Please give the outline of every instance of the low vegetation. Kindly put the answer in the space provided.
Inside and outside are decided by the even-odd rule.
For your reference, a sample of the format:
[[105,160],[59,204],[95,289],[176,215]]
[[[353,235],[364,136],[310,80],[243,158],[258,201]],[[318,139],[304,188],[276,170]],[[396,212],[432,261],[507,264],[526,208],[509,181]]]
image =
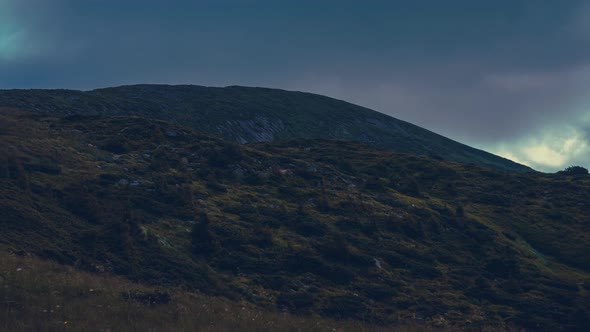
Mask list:
[[416,324],[405,326],[376,326],[357,321],[340,321],[311,317],[296,316],[283,312],[263,311],[249,303],[230,301],[224,298],[213,297],[198,293],[187,292],[179,288],[155,288],[131,282],[123,278],[82,272],[73,268],[31,257],[18,256],[12,253],[1,252],[0,260],[0,330],[5,331],[188,331],[356,331],[376,332],[383,331],[415,332],[430,331],[427,327]]
[[472,148],[411,124],[353,104],[319,95],[274,89],[233,86],[224,88],[183,85],[132,85],[86,91],[64,90],[0,90],[0,107],[14,107],[43,114],[62,115],[80,114],[85,115],[136,116],[179,123],[202,132],[221,136],[228,140],[241,143],[253,143],[295,138],[315,138],[352,140],[399,152],[423,155],[436,155],[440,158],[514,172],[533,171],[528,167],[483,151]]
[[588,175],[588,169],[585,168],[580,166],[571,166],[561,171],[560,171],[556,173],[560,175],[579,176],[583,176]]
[[[139,117],[56,117],[4,109],[0,114],[0,228],[0,245],[20,256],[31,255],[73,267],[78,275],[114,284],[115,290],[99,304],[115,301],[109,315],[130,315],[150,323],[151,301],[166,302],[153,307],[166,309],[159,314],[175,316],[176,305],[192,306],[183,294],[201,293],[221,303],[241,303],[255,312],[285,311],[298,316],[267,314],[288,319],[269,329],[298,328],[305,325],[350,319],[383,326],[414,324],[440,328],[469,329],[520,327],[536,330],[585,330],[590,320],[590,283],[589,178],[531,173],[512,174],[427,157],[399,154],[351,142],[328,140],[293,140],[241,146],[173,124]],[[202,322],[180,319],[171,323],[181,328],[206,327]],[[30,293],[37,281],[42,289],[46,278],[39,276],[21,295]],[[26,307],[45,307],[44,298],[33,298]],[[241,319],[227,321],[228,329],[242,323]],[[83,321],[66,315],[54,321]],[[76,310],[84,306],[53,302]],[[119,297],[126,286],[135,291]],[[131,281],[108,277],[114,274]]]

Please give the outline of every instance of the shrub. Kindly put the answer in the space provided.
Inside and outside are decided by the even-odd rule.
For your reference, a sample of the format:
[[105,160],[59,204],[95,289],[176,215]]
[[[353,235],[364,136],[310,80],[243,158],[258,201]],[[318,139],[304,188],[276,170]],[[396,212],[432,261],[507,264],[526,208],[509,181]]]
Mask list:
[[306,218],[301,220],[297,220],[293,223],[293,227],[296,232],[301,235],[307,237],[315,236],[316,237],[320,237],[325,235],[327,230],[325,225],[318,221]]
[[390,185],[397,191],[405,195],[416,197],[422,197],[421,190],[419,183],[415,179],[408,177],[401,177],[403,178],[390,179]]
[[125,141],[122,137],[117,137],[108,140],[101,144],[100,147],[102,149],[115,154],[124,154],[130,151],[129,147]]
[[571,166],[561,171],[557,172],[557,174],[562,175],[568,175],[572,176],[581,175],[587,175],[588,173],[588,169],[585,168],[580,166]]
[[464,209],[462,205],[459,205],[456,207],[455,214],[457,217],[463,217],[464,215]]
[[130,290],[125,292],[121,292],[121,295],[124,300],[130,301],[134,301],[137,303],[145,305],[152,306],[168,304],[171,299],[170,295],[166,292],[147,292],[136,290]]
[[281,293],[277,298],[277,304],[288,308],[294,312],[302,313],[306,313],[310,311],[316,301],[315,295],[308,292],[299,292],[295,293]]
[[99,222],[102,218],[103,212],[104,212],[96,196],[91,192],[93,192],[88,186],[72,186],[63,191],[67,192],[63,199],[65,207],[71,212],[80,217],[90,222],[95,223]]
[[378,176],[373,176],[366,180],[365,184],[365,188],[376,191],[382,191],[386,188],[385,187]]
[[221,148],[217,148],[209,151],[207,155],[208,159],[208,163],[210,167],[224,169],[230,164],[235,163],[239,161],[243,158],[243,154],[241,148],[236,144],[228,143]]
[[376,301],[382,301],[380,302],[390,301],[394,296],[398,294],[396,290],[390,286],[386,284],[369,284],[363,286],[363,292],[370,298]]
[[191,241],[193,252],[197,255],[209,255],[215,251],[215,243],[210,228],[210,223],[209,219],[207,215],[203,213],[199,218],[200,220],[193,225],[191,232]]
[[349,259],[351,255],[351,249],[344,237],[340,233],[336,233],[328,240],[321,244],[319,248],[323,255],[330,259],[336,260],[345,261]]
[[349,295],[340,295],[331,297],[323,311],[325,315],[340,319],[361,318],[368,313],[368,309],[363,302],[363,300],[357,296]]

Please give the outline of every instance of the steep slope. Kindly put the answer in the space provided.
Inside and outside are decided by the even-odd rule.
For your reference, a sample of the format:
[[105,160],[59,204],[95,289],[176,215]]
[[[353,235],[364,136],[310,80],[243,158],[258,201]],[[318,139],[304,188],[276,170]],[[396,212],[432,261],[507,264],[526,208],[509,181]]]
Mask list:
[[82,114],[133,115],[165,120],[190,126],[204,132],[222,136],[240,143],[250,143],[292,138],[321,138],[354,140],[399,152],[423,155],[434,155],[449,160],[515,172],[528,172],[530,168],[480,150],[456,142],[414,125],[362,107],[323,96],[307,93],[261,88],[236,87],[217,88],[194,86],[137,85],[95,90],[86,92],[66,90],[0,90],[0,106],[13,107],[36,111],[66,114],[78,113]]
[[110,272],[163,287],[176,285],[249,302],[264,308],[383,323],[417,321],[439,326],[470,327],[515,325],[540,330],[584,330],[590,320],[590,234],[589,177],[571,178],[534,173],[511,174],[424,157],[394,153],[358,143],[327,140],[296,140],[240,146],[166,122],[134,117],[56,117],[5,110],[0,113],[0,245],[14,252],[48,258],[96,273]]

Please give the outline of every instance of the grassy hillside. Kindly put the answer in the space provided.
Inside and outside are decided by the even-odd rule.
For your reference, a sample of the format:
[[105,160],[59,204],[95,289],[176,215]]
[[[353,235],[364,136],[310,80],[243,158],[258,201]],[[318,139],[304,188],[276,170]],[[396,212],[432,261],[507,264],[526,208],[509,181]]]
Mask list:
[[245,302],[258,308],[338,319],[354,319],[379,324],[416,322],[430,326],[465,328],[520,326],[537,330],[586,329],[590,316],[590,205],[590,179],[532,173],[511,174],[430,158],[396,153],[357,143],[329,140],[294,140],[241,146],[173,124],[137,117],[55,117],[6,109],[0,113],[0,227],[0,244],[18,254],[31,254],[94,273],[119,275],[140,283],[166,288],[176,287]]
[[286,313],[262,311],[248,303],[231,301],[225,298],[213,297],[200,293],[187,292],[181,289],[151,287],[131,282],[123,278],[82,272],[73,268],[42,260],[0,252],[0,295],[3,300],[0,306],[0,330],[9,331],[191,331],[356,331],[377,332],[381,331],[416,332],[432,330],[416,323],[403,326],[377,326],[357,321],[339,321],[314,317],[297,316]]
[[261,142],[294,138],[316,138],[353,140],[399,152],[423,155],[435,155],[448,160],[488,167],[513,172],[529,172],[530,168],[480,150],[469,147],[408,123],[362,107],[323,96],[313,94],[272,89],[239,87],[215,88],[192,86],[137,85],[95,90],[86,92],[66,90],[0,90],[0,107],[12,107],[54,114],[81,114],[132,115],[164,120],[182,124],[204,132],[220,136],[241,143]]

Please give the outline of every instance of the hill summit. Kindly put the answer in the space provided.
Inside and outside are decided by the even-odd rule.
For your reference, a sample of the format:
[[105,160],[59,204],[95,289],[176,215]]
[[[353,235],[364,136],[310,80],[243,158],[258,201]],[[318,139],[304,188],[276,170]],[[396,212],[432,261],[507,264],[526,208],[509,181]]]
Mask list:
[[206,133],[220,136],[241,143],[254,143],[297,138],[319,138],[357,141],[402,153],[436,156],[442,159],[512,172],[527,172],[533,169],[509,160],[465,145],[409,123],[369,109],[339,100],[315,94],[274,89],[231,86],[223,88],[186,85],[133,85],[85,91],[65,90],[0,90],[0,107],[11,107],[56,115],[66,114],[138,116],[180,123]]

